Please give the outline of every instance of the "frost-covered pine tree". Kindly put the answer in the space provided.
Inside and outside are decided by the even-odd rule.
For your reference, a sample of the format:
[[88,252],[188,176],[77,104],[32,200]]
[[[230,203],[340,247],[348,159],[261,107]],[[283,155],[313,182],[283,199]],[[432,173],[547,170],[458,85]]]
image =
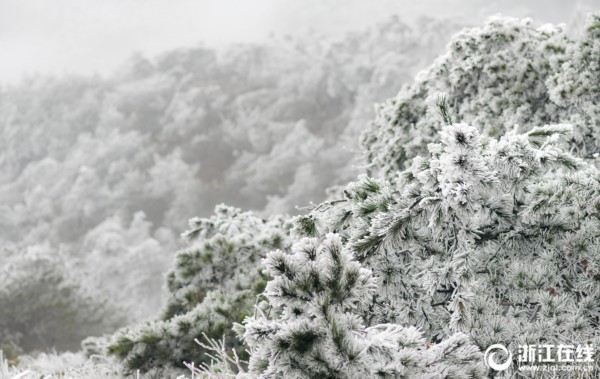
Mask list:
[[209,362],[206,352],[193,341],[197,338],[203,340],[204,336],[217,339],[225,338],[228,347],[236,349],[243,358],[245,351],[231,329],[235,322],[241,322],[246,316],[250,315],[257,295],[263,291],[267,278],[262,274],[261,261],[269,251],[276,249],[289,250],[289,222],[281,217],[273,217],[266,220],[232,207],[218,206],[211,218],[195,218],[190,221],[190,230],[184,234],[191,244],[177,254],[174,268],[168,274],[168,287],[170,295],[161,319],[122,330],[113,336],[107,347],[109,353],[123,360],[127,369],[147,371],[164,367],[184,367],[184,361],[198,363]]
[[371,323],[391,322],[422,327],[429,339],[435,342],[459,332],[468,334],[482,350],[495,343],[502,343],[515,349],[520,344],[591,342],[598,347],[600,314],[600,172],[595,167],[566,152],[562,140],[570,138],[571,127],[566,125],[535,127],[523,134],[514,129],[498,139],[485,137],[474,127],[463,124],[452,124],[443,128],[439,137],[442,143],[429,145],[429,156],[413,158],[409,168],[388,180],[375,180],[365,176],[345,189],[345,200],[321,204],[310,215],[299,218],[294,229],[297,234],[316,235],[339,233],[357,260],[377,276],[380,286],[367,314]]
[[374,297],[377,292],[377,282],[372,273],[353,258],[351,251],[343,245],[341,236],[329,233],[323,238],[303,238],[294,245],[291,254],[278,250],[270,253],[265,260],[266,270],[271,277],[263,295],[267,300],[257,308],[256,315],[245,320],[238,328],[251,352],[249,371],[244,377],[283,378],[352,378],[365,377],[408,378],[476,378],[484,376],[481,354],[465,334],[456,334],[439,344],[429,345],[418,329],[389,323],[375,324],[369,323]]
[[499,17],[490,18],[484,26],[465,30],[454,36],[448,46],[448,51],[418,75],[414,83],[403,87],[398,95],[377,107],[376,118],[361,138],[371,172],[390,175],[409,166],[411,158],[427,153],[426,144],[438,141],[438,132],[444,124],[436,109],[427,104],[439,93],[446,93],[448,114],[454,122],[463,122],[475,126],[486,136],[502,136],[517,124],[523,128],[556,123],[571,123],[575,130],[570,139],[570,146],[582,157],[591,158],[600,151],[598,128],[600,117],[596,105],[600,100],[597,81],[600,76],[598,37],[599,15],[591,15],[581,39],[572,41],[561,26],[544,25],[537,28],[532,21]]

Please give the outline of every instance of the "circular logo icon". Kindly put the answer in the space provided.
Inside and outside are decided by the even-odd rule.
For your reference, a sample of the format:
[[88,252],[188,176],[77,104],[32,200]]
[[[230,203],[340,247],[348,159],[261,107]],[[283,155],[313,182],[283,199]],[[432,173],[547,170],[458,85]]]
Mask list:
[[[504,345],[500,344],[495,344],[490,346],[489,346],[485,352],[484,357],[485,364],[490,368],[497,371],[503,371],[507,369],[512,363],[512,354]],[[498,363],[494,358],[497,352],[499,351],[505,352],[504,353],[509,356],[505,362]]]

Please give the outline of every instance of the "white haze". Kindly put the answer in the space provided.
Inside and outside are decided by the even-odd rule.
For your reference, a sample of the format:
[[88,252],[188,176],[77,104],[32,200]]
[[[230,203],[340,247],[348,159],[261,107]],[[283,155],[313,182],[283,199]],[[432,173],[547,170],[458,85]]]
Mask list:
[[4,52],[0,64],[0,83],[16,83],[23,75],[40,74],[62,75],[67,74],[108,74],[134,53],[153,55],[169,49],[204,44],[211,47],[238,42],[261,42],[274,35],[296,35],[310,31],[331,36],[339,35],[345,31],[363,28],[392,14],[397,14],[408,23],[422,15],[441,17],[463,17],[477,22],[492,14],[501,13],[505,15],[528,16],[535,14],[536,20],[547,22],[568,22],[576,9],[593,6],[598,0],[578,1],[528,1],[432,0],[418,2],[401,0],[315,0],[293,1],[271,0],[74,0],[2,0],[0,4],[0,51]]

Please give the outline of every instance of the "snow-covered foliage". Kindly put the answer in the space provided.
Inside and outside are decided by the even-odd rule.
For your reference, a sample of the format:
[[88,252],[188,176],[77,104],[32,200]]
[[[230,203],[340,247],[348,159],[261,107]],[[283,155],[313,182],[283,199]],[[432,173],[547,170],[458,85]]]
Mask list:
[[[595,102],[597,88],[584,89],[581,102],[564,90],[558,92],[567,99],[559,104],[550,86],[557,77],[565,74],[566,61],[578,51],[589,60],[594,48],[595,20],[580,42],[571,42],[560,28],[546,26],[535,29],[530,21],[492,19],[486,27],[462,33],[450,44],[452,50],[381,110],[373,128],[365,135],[369,164],[385,176],[379,180],[364,176],[344,189],[344,199],[323,202],[308,215],[295,218],[292,235],[298,239],[291,254],[276,250],[265,259],[267,271],[272,277],[254,314],[238,329],[250,350],[249,371],[250,376],[331,377],[372,376],[376,373],[414,377],[431,368],[427,354],[437,346],[451,346],[457,337],[470,350],[470,342],[482,350],[498,342],[515,351],[519,345],[586,343],[600,345],[600,171],[584,159],[595,152],[594,113],[584,110]],[[461,369],[474,370],[473,377],[484,375],[473,360],[474,367],[462,362]],[[591,83],[597,78],[590,73],[571,73],[572,80],[588,76]],[[573,126],[557,123],[562,119],[573,122]],[[585,71],[583,57],[576,69]],[[377,349],[382,340],[389,350]],[[589,116],[584,123],[578,113]],[[453,365],[453,356],[445,363]]]
[[536,127],[521,135],[514,129],[497,140],[483,136],[476,128],[465,124],[452,124],[443,128],[439,137],[442,143],[429,145],[429,157],[418,157],[410,161],[410,167],[389,180],[375,180],[365,176],[345,189],[346,201],[322,204],[295,229],[298,234],[339,233],[355,257],[378,277],[380,288],[372,302],[371,322],[390,322],[420,326],[434,342],[457,332],[467,333],[482,350],[498,342],[516,349],[519,344],[564,343],[575,341],[593,341],[596,347],[600,342],[600,270],[600,172],[594,166],[574,157],[564,150],[561,137],[570,135],[571,127],[564,125]]
[[568,46],[566,53],[568,57],[555,75],[551,78],[549,96],[550,100],[565,111],[561,116],[563,122],[568,122],[574,125],[576,132],[575,139],[583,154],[589,156],[600,153],[600,134],[598,126],[600,122],[600,110],[598,106],[600,99],[600,13],[588,15],[583,35],[574,43]]
[[[118,211],[126,211],[128,216],[143,209],[152,224],[181,230],[190,217],[209,214],[215,205],[225,200],[248,209],[271,209],[281,213],[294,211],[294,206],[323,198],[324,189],[351,175],[352,149],[357,146],[355,134],[370,119],[373,102],[392,95],[395,88],[412,79],[413,75],[439,53],[447,41],[444,37],[459,29],[456,22],[424,19],[413,29],[395,17],[374,27],[338,40],[316,39],[312,36],[293,39],[274,39],[261,45],[237,45],[217,50],[200,47],[173,51],[152,59],[136,56],[118,73],[106,79],[94,78],[33,78],[19,86],[0,88],[0,124],[4,138],[0,142],[3,197],[12,200],[4,211],[2,237],[22,240],[37,239],[36,234],[47,233],[52,241],[70,242]],[[47,226],[51,213],[55,222]],[[344,133],[351,123],[352,133]],[[315,180],[314,188],[306,187]]]
[[599,135],[597,126],[600,121],[596,104],[599,100],[598,81],[600,70],[598,63],[598,16],[590,16],[583,36],[576,41],[571,40],[562,26],[545,25],[536,27],[533,21],[499,17],[490,18],[485,26],[464,30],[453,37],[446,53],[437,59],[433,65],[419,74],[413,84],[404,86],[397,95],[378,107],[377,115],[371,126],[361,137],[372,172],[393,175],[395,171],[405,169],[412,158],[426,153],[427,144],[438,140],[438,132],[443,124],[437,108],[427,104],[436,101],[440,93],[446,93],[448,114],[454,122],[464,122],[475,126],[486,136],[502,136],[516,125],[527,128],[554,123],[571,123],[574,127],[571,145],[580,155],[589,158],[600,151]]
[[454,22],[423,19],[412,28],[395,17],[373,27],[335,40],[310,36],[272,39],[263,43],[228,46],[217,49],[202,47],[179,49],[154,58],[134,57],[122,69],[109,77],[30,78],[18,85],[0,87],[0,241],[22,251],[39,244],[61,252],[70,265],[81,273],[82,288],[100,290],[125,324],[155,317],[164,294],[162,273],[168,270],[175,252],[183,246],[177,239],[188,219],[198,215],[205,217],[222,201],[266,214],[297,212],[295,206],[323,200],[328,186],[345,183],[355,176],[357,133],[372,116],[372,103],[389,96],[441,51],[447,37],[461,26]]
[[0,379],[36,379],[40,378],[51,379],[146,379],[136,375],[124,377],[118,368],[119,364],[117,361],[100,356],[96,356],[89,358],[85,357],[83,353],[72,353],[68,352],[60,354],[53,353],[51,354],[43,353],[34,358],[30,356],[23,356],[16,360],[7,361],[3,359],[2,352],[0,350]]
[[391,324],[372,324],[368,322],[377,288],[376,280],[371,271],[362,267],[343,244],[339,235],[329,234],[321,241],[315,238],[302,239],[294,245],[292,254],[278,250],[269,254],[265,261],[267,271],[272,277],[263,294],[268,303],[260,305],[257,316],[246,319],[241,329],[244,340],[250,348],[249,374],[241,377],[322,378],[383,377],[428,378],[439,376],[450,378],[482,377],[484,373],[482,355],[465,334],[456,334],[439,344],[429,346],[417,328]]
[[[159,319],[121,329],[114,335],[86,340],[76,365],[86,377],[111,377],[113,371],[131,375],[138,370],[165,378],[187,366],[195,374],[249,377],[417,377],[477,378],[487,375],[480,352],[499,342],[515,351],[518,344],[600,343],[600,172],[591,159],[598,150],[599,18],[593,16],[580,40],[570,40],[559,26],[534,27],[531,21],[493,18],[483,27],[462,32],[451,41],[448,53],[379,109],[371,128],[362,137],[369,169],[380,177],[361,176],[343,189],[343,198],[323,202],[306,215],[265,217],[220,205],[212,217],[191,219],[186,248],[180,249],[166,278],[169,295]],[[365,33],[351,36],[339,43],[282,41],[269,46],[244,45],[218,51],[202,48],[176,51],[152,61],[139,58],[114,78],[58,82],[35,80],[28,86],[0,90],[0,116],[6,141],[2,141],[0,195],[15,201],[0,207],[0,242],[13,242],[1,253],[8,263],[0,274],[0,323],[3,349],[68,346],[86,334],[100,333],[109,328],[107,310],[133,302],[131,320],[153,316],[162,271],[177,245],[174,236],[181,219],[206,212],[219,200],[231,195],[238,204],[265,211],[289,211],[296,202],[320,201],[324,187],[343,182],[351,175],[351,154],[342,145],[355,136],[366,104],[406,79],[404,75],[417,65],[420,35],[394,20]],[[91,291],[103,278],[115,280],[105,288],[114,298],[106,307]],[[419,27],[432,37],[452,30],[454,24],[427,21]],[[12,370],[0,359],[2,375]],[[56,135],[46,135],[45,119]],[[22,329],[14,320],[36,326]],[[124,367],[109,367],[117,358]],[[215,350],[222,358],[212,363]]]
[[108,352],[124,360],[128,369],[146,371],[162,367],[183,367],[184,361],[197,363],[208,362],[205,352],[193,341],[204,336],[220,339],[225,335],[227,346],[239,349],[238,353],[244,357],[245,352],[231,330],[233,323],[240,322],[251,313],[257,295],[263,291],[267,279],[261,269],[261,260],[270,251],[276,249],[287,250],[290,246],[289,229],[291,223],[280,217],[261,219],[249,212],[243,212],[232,207],[218,206],[215,210],[215,215],[207,219],[195,218],[190,221],[190,229],[185,234],[191,245],[177,253],[175,266],[168,275],[169,298],[161,320],[145,323],[133,328],[127,328],[116,334],[107,347]]

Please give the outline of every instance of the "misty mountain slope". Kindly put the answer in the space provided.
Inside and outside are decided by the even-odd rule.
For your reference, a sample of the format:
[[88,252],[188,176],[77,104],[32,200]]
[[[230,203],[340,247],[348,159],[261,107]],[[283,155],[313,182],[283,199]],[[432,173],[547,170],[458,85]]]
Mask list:
[[[591,368],[580,377],[597,377],[600,312],[600,171],[597,166],[595,127],[597,118],[600,16],[591,14],[581,36],[572,40],[561,27],[533,25],[532,21],[495,17],[480,26],[457,33],[443,55],[377,110],[374,122],[365,130],[363,140],[370,177],[363,174],[302,216],[264,216],[227,206],[217,206],[212,216],[191,219],[185,248],[179,250],[166,281],[169,291],[167,306],[158,318],[129,326],[110,336],[85,339],[79,359],[86,354],[99,372],[118,361],[122,376],[135,375],[136,369],[155,377],[179,377],[183,366],[202,377],[328,377],[492,378],[514,377],[521,368],[519,348],[577,345],[577,362]],[[174,239],[168,226],[154,227],[154,213],[121,213],[105,219],[85,235],[84,248],[97,269],[135,269],[139,258]],[[252,156],[277,173],[300,152],[306,156],[327,150],[330,135],[316,131],[309,116],[290,126],[300,141],[274,127],[266,135],[282,144],[268,145],[260,133],[236,140],[239,171],[256,175],[253,188],[272,178],[242,161]],[[130,124],[128,141],[157,147],[147,175],[157,179],[152,188],[155,199],[170,193],[169,183],[187,174],[185,143],[163,154],[148,136],[163,134],[160,126],[143,133],[142,125],[161,124],[154,117],[140,121],[135,116],[115,118]],[[152,74],[164,57],[155,62],[137,59],[134,64],[142,75],[132,83],[123,83],[120,110],[140,108],[161,108],[174,101],[153,98],[167,92],[172,79]],[[312,94],[333,108],[347,101],[344,81],[322,81],[322,75],[308,75],[288,91]],[[262,106],[273,112],[273,125],[292,124],[293,106],[281,115],[269,107],[282,100],[254,87],[236,98],[241,103],[266,99]],[[492,366],[482,352],[498,343],[513,352],[502,369]],[[264,118],[244,108],[244,116],[228,124],[229,136],[245,135],[238,127],[246,118],[258,125]],[[92,167],[84,166],[80,189],[97,184]],[[58,245],[58,254],[72,257],[74,243]],[[213,85],[213,104],[229,104]],[[143,104],[127,102],[139,90],[145,93]],[[226,155],[213,172],[230,171]],[[335,117],[326,110],[315,110],[311,117]],[[47,240],[45,249],[31,250],[51,256],[53,247]],[[403,138],[420,143],[403,152]],[[129,290],[150,287],[124,280]],[[85,297],[75,293],[72,301],[84,303]],[[340,136],[353,135],[353,128],[347,126]],[[90,201],[83,210],[101,210]],[[234,51],[248,62],[257,58]],[[206,363],[200,370],[188,362]],[[212,136],[201,136],[200,142],[211,141]],[[521,372],[526,377],[538,377],[536,373]],[[34,199],[44,198],[40,187]],[[156,213],[166,221],[168,212]],[[336,121],[327,129],[336,132]],[[119,137],[110,143],[119,148]],[[154,202],[157,210],[166,203]],[[324,94],[312,88],[327,88]]]
[[[0,238],[11,251],[25,251],[32,247],[51,257],[60,256],[78,271],[74,282],[129,321],[151,317],[159,311],[163,292],[163,276],[181,243],[178,237],[191,217],[207,215],[221,202],[269,214],[297,213],[295,206],[323,200],[328,187],[346,182],[361,168],[360,154],[356,154],[358,133],[372,117],[373,103],[392,95],[401,84],[408,81],[442,49],[448,35],[460,27],[457,22],[423,19],[413,29],[394,17],[382,23],[339,40],[329,40],[313,36],[277,39],[261,44],[233,45],[219,50],[197,47],[171,51],[154,58],[134,57],[110,77],[32,77],[15,86],[0,88]],[[10,341],[27,346],[26,337],[11,336]],[[104,325],[99,330],[109,330],[114,326]]]

